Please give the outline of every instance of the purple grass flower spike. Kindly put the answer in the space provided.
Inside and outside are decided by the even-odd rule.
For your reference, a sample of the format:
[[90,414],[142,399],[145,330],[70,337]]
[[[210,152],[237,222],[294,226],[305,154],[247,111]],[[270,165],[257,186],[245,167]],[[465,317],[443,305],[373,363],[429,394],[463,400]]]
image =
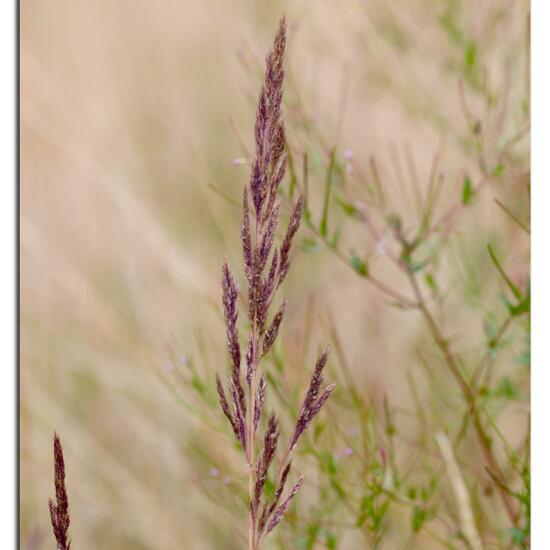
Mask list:
[[65,484],[65,469],[63,451],[61,443],[56,432],[54,435],[54,457],[55,487],[56,499],[55,504],[50,498],[49,503],[49,507],[52,527],[57,544],[57,550],[70,550],[71,542],[68,536],[68,530],[70,523],[68,500]]
[[294,449],[300,437],[320,410],[336,386],[332,383],[320,394],[323,383],[323,379],[322,372],[327,363],[328,358],[329,348],[326,348],[318,360],[315,367],[306,396],[303,403],[295,428],[294,434],[290,443],[290,450]]
[[[255,150],[251,163],[250,179],[243,192],[241,238],[244,277],[246,285],[248,323],[250,327],[246,340],[246,349],[241,352],[238,328],[238,304],[239,288],[226,261],[222,264],[222,297],[228,353],[231,365],[231,374],[226,384],[228,395],[220,378],[216,377],[217,392],[221,408],[244,451],[249,475],[248,507],[249,511],[248,550],[259,550],[263,538],[280,523],[303,481],[302,475],[283,501],[281,499],[291,467],[291,452],[300,436],[329,397],[334,387],[329,385],[323,392],[321,372],[327,361],[326,352],[318,362],[292,439],[278,461],[279,466],[274,475],[277,487],[273,499],[268,499],[264,494],[265,485],[276,459],[279,437],[279,423],[275,414],[271,413],[264,429],[262,452],[255,458],[256,434],[261,428],[266,399],[266,378],[262,370],[261,360],[272,348],[279,333],[286,309],[286,300],[274,307],[276,295],[290,269],[292,244],[299,227],[303,212],[303,201],[301,197],[291,207],[290,218],[280,245],[276,245],[282,202],[279,188],[286,172],[287,158],[285,129],[282,120],[282,106],[284,75],[283,61],[286,42],[286,22],[283,16],[271,49],[266,58],[266,73],[259,97],[254,130]],[[242,382],[241,360],[244,364],[245,387]]]
[[301,475],[289,494],[280,506],[276,511],[270,521],[267,528],[267,534],[273,530],[280,522],[284,516],[292,499],[294,498],[301,486],[305,476]]

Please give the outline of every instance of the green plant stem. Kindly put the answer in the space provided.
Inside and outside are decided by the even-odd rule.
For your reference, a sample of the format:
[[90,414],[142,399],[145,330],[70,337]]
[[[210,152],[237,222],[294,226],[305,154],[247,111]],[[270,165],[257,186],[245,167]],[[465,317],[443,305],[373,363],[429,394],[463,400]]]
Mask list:
[[518,217],[512,213],[512,211],[496,198],[494,200],[497,205],[528,235],[530,235],[530,229],[521,221],[520,221]]
[[[485,373],[490,374],[486,370],[491,358],[491,352],[487,349],[482,359],[477,371],[474,376],[474,381],[472,385],[476,394],[479,387],[487,384],[488,380]],[[514,318],[514,315],[509,315],[502,324],[494,337],[490,340],[490,346],[495,349],[499,344],[510,326]]]
[[[490,382],[489,378],[492,371],[487,368],[491,359],[491,351],[486,351],[474,373],[471,379],[470,386],[474,395],[478,395],[481,388],[488,387]],[[509,315],[505,320],[496,334],[490,341],[490,346],[496,348],[501,341],[515,316]],[[471,415],[467,412],[464,418],[463,424],[454,442],[456,446],[461,441],[467,430]]]
[[[417,304],[402,294],[396,291],[369,273],[362,277],[373,286],[391,298],[395,300],[404,307],[410,308],[412,309],[417,307]],[[339,248],[332,245],[329,240],[320,233],[310,221],[306,221],[306,225],[311,232],[324,243],[326,247],[343,263],[355,271],[349,259]]]
[[[418,307],[427,323],[433,339],[440,350],[451,372],[455,378],[471,411],[475,430],[480,446],[491,471],[499,480],[504,477],[492,449],[489,437],[486,433],[483,425],[480,412],[475,395],[463,374],[451,351],[447,342],[441,333],[426,303],[414,273],[407,269],[407,274],[414,294],[418,303]],[[517,519],[517,514],[509,494],[497,484],[503,505],[511,521],[515,526]]]
[[325,238],[328,233],[328,220],[329,204],[332,185],[332,179],[334,171],[336,159],[336,148],[333,148],[330,155],[329,167],[328,167],[325,186],[325,191],[321,221],[319,227],[320,232]]
[[[484,429],[479,408],[473,391],[450,350],[447,342],[441,333],[429,309],[420,289],[418,282],[414,273],[405,268],[406,273],[409,279],[415,299],[413,301],[396,292],[370,275],[364,278],[381,291],[397,300],[402,304],[411,308],[420,310],[428,326],[433,339],[443,355],[446,363],[457,382],[470,409],[473,418],[475,431],[485,458],[492,472],[499,477],[503,477],[502,471],[491,448],[490,440]],[[353,269],[349,259],[336,247],[332,246],[316,229],[312,224],[308,223],[308,227],[341,261]],[[509,495],[499,487],[499,493],[505,509],[514,526],[517,521],[517,515]]]

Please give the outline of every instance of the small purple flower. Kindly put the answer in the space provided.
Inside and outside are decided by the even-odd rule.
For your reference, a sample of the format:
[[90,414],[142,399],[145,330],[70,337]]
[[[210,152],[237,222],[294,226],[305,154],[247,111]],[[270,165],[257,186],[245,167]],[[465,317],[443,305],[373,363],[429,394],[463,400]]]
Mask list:
[[335,454],[335,459],[339,461],[340,460],[342,459],[351,457],[353,454],[353,449],[350,447],[346,447],[348,448],[338,450]]

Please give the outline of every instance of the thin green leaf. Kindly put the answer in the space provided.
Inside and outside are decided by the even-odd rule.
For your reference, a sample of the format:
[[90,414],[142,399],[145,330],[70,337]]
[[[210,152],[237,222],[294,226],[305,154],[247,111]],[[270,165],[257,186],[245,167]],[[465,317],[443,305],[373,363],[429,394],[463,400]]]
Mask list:
[[351,254],[350,261],[353,268],[357,273],[364,277],[368,277],[368,266],[366,262],[360,258],[352,251]]
[[346,215],[350,217],[356,217],[359,212],[357,208],[352,204],[339,197],[338,196],[335,200],[335,201],[341,208],[345,215]]
[[505,272],[497,258],[495,254],[491,245],[488,245],[487,248],[492,261],[496,268],[500,274],[515,297],[519,300],[523,300],[523,295],[519,288],[514,284]]
[[462,191],[462,203],[465,205],[469,204],[472,202],[474,195],[473,185],[470,177],[466,176],[464,180]]
[[290,199],[293,199],[296,187],[297,181],[297,177],[295,168],[294,159],[292,153],[290,149],[287,144],[286,150],[287,154],[288,166],[290,175],[289,188],[288,194]]
[[328,217],[330,200],[330,196],[333,180],[334,169],[336,160],[336,150],[334,147],[331,152],[329,166],[327,172],[325,184],[325,192],[324,197],[323,210],[319,228],[320,234],[324,237],[326,237],[328,233]]

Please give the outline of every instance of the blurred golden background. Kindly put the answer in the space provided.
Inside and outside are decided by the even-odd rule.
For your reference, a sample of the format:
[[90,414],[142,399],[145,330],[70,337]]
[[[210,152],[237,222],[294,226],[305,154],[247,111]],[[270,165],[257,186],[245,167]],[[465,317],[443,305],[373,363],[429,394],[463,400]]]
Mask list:
[[[239,548],[236,538],[215,544],[231,526],[230,519],[203,497],[191,448],[200,448],[199,421],[181,404],[170,375],[175,363],[207,363],[212,371],[226,368],[219,285],[221,260],[227,255],[238,273],[240,211],[216,189],[237,198],[249,175],[245,149],[252,146],[252,130],[263,59],[280,15],[286,13],[289,23],[287,104],[289,141],[297,151],[306,148],[307,130],[294,128],[293,110],[300,101],[329,148],[335,145],[359,166],[377,158],[397,211],[407,211],[410,203],[400,188],[394,157],[413,157],[420,182],[427,181],[435,151],[442,151],[441,171],[450,176],[443,192],[443,207],[459,196],[464,170],[475,171],[475,160],[457,144],[465,125],[456,68],[463,60],[440,23],[446,9],[478,40],[490,78],[513,99],[528,94],[528,66],[525,60],[528,3],[520,1],[493,2],[369,1],[332,2],[176,1],[21,1],[21,245],[21,424],[20,532],[22,548],[53,548],[46,500],[53,494],[52,435],[57,430],[64,444],[74,548],[82,550],[101,548]],[[374,395],[391,394],[393,403],[409,399],[405,380],[420,333],[418,316],[387,307],[387,300],[324,252],[310,256],[298,251],[285,291],[291,304],[281,337],[293,354],[304,353],[310,369],[317,348],[331,338],[327,317],[334,319],[353,371]],[[513,260],[514,250],[525,256],[525,245],[490,197],[482,199],[460,233],[475,263],[486,247],[471,236],[500,231],[507,235],[514,278],[525,281],[529,270]],[[459,295],[449,299],[446,321],[456,343],[478,342],[484,319]],[[202,434],[222,456],[228,441],[207,430]],[[399,288],[400,278],[381,265],[379,277]],[[452,290],[456,273],[450,254],[444,283]],[[312,196],[320,203],[322,179],[312,175]],[[498,275],[491,281],[482,301],[498,295]],[[305,351],[300,347],[308,317],[313,318]],[[526,164],[529,143],[523,142],[519,154]],[[504,126],[515,125],[514,104]],[[513,435],[517,415],[511,414],[508,424]],[[482,100],[472,97],[471,108],[483,106]]]

